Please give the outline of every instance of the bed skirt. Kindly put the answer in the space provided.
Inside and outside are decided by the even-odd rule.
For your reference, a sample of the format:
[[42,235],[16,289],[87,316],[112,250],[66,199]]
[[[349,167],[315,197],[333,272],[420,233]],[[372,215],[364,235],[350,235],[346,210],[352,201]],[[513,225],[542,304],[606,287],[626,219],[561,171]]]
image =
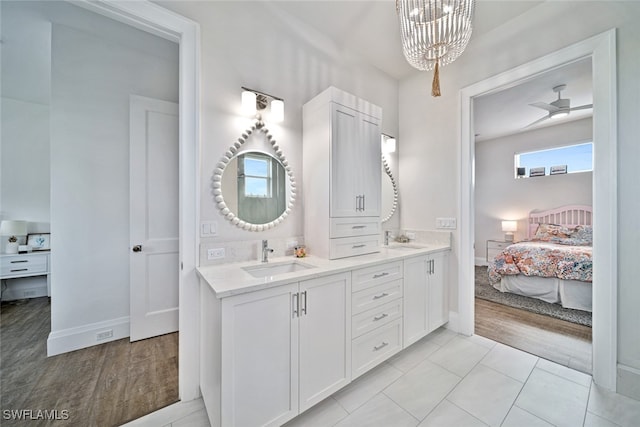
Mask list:
[[559,303],[565,308],[587,311],[592,312],[592,283],[573,280],[566,280],[555,278],[547,278],[534,276],[514,275],[502,276],[501,281],[493,285],[494,288],[502,292],[508,292],[529,297],[536,298],[549,303]]

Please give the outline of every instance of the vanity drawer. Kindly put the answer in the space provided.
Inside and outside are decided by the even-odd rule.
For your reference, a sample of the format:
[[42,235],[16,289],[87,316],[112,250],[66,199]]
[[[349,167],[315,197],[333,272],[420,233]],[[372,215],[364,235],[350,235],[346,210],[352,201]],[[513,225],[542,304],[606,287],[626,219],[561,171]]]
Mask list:
[[403,272],[402,261],[394,262],[382,264],[371,267],[355,270],[352,273],[352,289],[354,292],[389,281],[399,279],[403,277]]
[[1,262],[1,276],[4,277],[14,276],[31,275],[38,273],[46,273],[48,269],[47,262],[47,255],[35,255],[23,256],[17,255],[19,256],[2,257]]
[[352,314],[354,315],[365,311],[370,310],[402,297],[403,293],[403,283],[402,279],[399,279],[353,293],[352,296]]
[[330,259],[335,259],[377,252],[380,251],[380,235],[373,235],[371,236],[364,236],[330,239]]
[[351,324],[352,324],[352,337],[355,338],[374,330],[379,327],[383,326],[402,317],[402,299],[396,299],[396,300],[375,308],[353,316]]
[[377,329],[352,340],[352,380],[358,377],[374,367],[402,349],[402,327],[401,318]]
[[379,235],[381,232],[381,225],[379,217],[371,218],[330,218],[330,238],[336,238],[349,237],[367,235]]

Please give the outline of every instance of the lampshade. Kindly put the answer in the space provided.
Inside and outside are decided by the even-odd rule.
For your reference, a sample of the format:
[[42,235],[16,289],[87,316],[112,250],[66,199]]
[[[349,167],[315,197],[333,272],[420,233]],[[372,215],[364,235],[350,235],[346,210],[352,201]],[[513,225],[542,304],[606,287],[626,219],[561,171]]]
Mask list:
[[27,221],[11,220],[3,220],[0,225],[0,235],[5,236],[22,236],[27,235]]
[[284,119],[284,101],[277,99],[273,99],[271,102],[271,111],[270,116],[272,121],[277,122],[282,122]]
[[383,153],[392,153],[396,151],[396,139],[393,137],[388,135],[382,134],[382,138],[381,147]]
[[509,220],[506,220],[502,221],[502,231],[507,232],[513,232],[517,231],[517,221]]
[[256,102],[257,94],[253,92],[248,90],[244,90],[241,95],[242,105],[242,109],[243,113],[247,115],[251,115],[255,114],[257,110],[256,107]]
[[475,0],[396,0],[396,8],[400,23],[401,37],[404,55],[409,64],[418,69],[424,71],[435,69],[432,90],[432,96],[440,96],[438,67],[451,63],[461,55],[469,41],[472,31],[472,22]]

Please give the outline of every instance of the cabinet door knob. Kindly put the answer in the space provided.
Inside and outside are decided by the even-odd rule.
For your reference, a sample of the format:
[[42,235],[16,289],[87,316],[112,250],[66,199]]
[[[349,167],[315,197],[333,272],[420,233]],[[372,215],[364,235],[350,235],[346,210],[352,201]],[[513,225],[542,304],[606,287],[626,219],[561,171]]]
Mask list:
[[142,245],[136,245],[132,248],[133,252],[141,252],[142,250]]

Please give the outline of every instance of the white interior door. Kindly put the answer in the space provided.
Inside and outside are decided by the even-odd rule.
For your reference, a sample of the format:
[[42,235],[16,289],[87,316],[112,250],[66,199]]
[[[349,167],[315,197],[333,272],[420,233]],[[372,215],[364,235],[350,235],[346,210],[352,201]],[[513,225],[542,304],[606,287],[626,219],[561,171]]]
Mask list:
[[178,330],[179,239],[178,166],[178,104],[131,95],[130,102],[130,340],[134,341],[173,332]]

